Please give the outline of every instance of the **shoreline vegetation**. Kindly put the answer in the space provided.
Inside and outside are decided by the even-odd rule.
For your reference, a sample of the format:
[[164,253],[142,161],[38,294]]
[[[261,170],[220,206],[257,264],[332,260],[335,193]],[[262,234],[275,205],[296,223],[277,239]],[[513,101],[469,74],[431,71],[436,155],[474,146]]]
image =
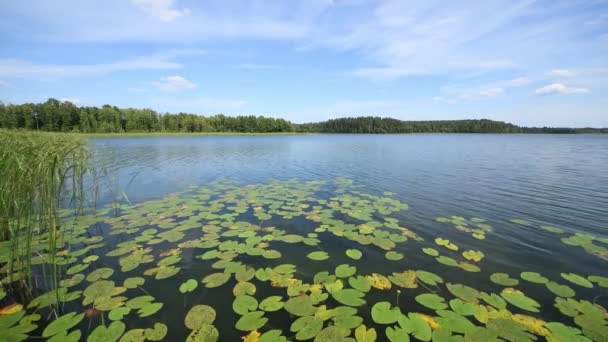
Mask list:
[[29,103],[18,105],[0,103],[0,129],[74,133],[83,133],[87,136],[96,137],[127,136],[231,135],[306,134],[329,133],[373,134],[440,133],[507,133],[598,134],[608,134],[608,128],[526,127],[514,125],[506,122],[485,119],[465,120],[449,120],[405,121],[391,118],[367,116],[338,118],[320,122],[296,124],[284,119],[252,115],[242,116],[228,116],[221,114],[209,116],[186,113],[171,114],[158,112],[148,109],[119,108],[115,106],[105,105],[101,107],[79,107],[70,102],[57,100],[52,98],[43,103]]

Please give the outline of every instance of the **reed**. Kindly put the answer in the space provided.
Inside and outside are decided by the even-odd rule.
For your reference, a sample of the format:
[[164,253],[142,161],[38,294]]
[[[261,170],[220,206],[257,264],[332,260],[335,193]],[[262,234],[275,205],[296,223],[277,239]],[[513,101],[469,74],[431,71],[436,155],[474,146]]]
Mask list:
[[[57,268],[55,261],[57,248],[63,246],[60,216],[60,209],[66,205],[81,210],[85,200],[84,178],[89,168],[89,154],[86,139],[77,136],[48,133],[0,130],[0,273],[6,276],[3,281],[7,283],[19,282],[27,286],[31,278],[32,258],[36,255],[44,258],[51,268],[52,287],[57,288]],[[32,240],[33,236],[44,236],[42,246],[37,245],[33,251]]]

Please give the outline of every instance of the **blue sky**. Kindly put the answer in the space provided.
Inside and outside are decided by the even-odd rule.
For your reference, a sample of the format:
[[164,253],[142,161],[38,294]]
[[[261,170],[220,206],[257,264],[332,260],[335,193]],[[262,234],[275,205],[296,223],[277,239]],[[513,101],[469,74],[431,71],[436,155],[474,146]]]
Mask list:
[[308,122],[349,115],[377,115],[419,120],[434,119],[488,118],[508,121],[522,125],[578,126],[608,126],[608,0],[553,0],[549,1],[491,0],[479,1],[255,0],[243,1],[145,0],[19,0],[0,3],[0,100],[6,103],[39,102],[49,97],[69,99],[80,105],[114,104],[120,107],[144,107],[162,111],[207,114],[259,114],[283,117],[296,122]]

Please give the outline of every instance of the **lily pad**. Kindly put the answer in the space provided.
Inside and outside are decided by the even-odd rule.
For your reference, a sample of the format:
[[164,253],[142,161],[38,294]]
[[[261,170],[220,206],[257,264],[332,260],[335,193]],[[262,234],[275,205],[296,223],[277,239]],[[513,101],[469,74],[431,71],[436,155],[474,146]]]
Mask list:
[[283,308],[285,304],[282,300],[282,296],[271,296],[266,298],[259,303],[259,308],[264,311],[268,312],[272,312],[277,311]]
[[448,308],[448,306],[445,302],[445,299],[435,294],[429,293],[425,293],[427,294],[422,294],[415,297],[415,301],[426,307],[435,310],[443,310]]
[[180,293],[184,294],[190,292],[194,291],[198,286],[198,282],[194,279],[188,279],[188,280],[180,285],[179,289]]
[[286,301],[284,306],[285,310],[294,315],[299,316],[309,316],[313,315],[318,308],[314,306],[312,301],[310,297],[306,295],[301,295],[299,296],[293,297]]
[[235,326],[237,330],[246,331],[251,331],[256,330],[264,326],[268,322],[268,318],[263,317],[264,313],[263,311],[253,311],[255,312],[250,312],[242,316],[237,322]]
[[432,286],[437,285],[440,283],[443,283],[443,279],[439,276],[434,273],[422,270],[417,270],[416,273],[418,279],[423,282],[427,284]]
[[205,305],[195,305],[190,309],[185,318],[185,325],[190,329],[195,330],[199,329],[204,326],[213,324],[216,318],[216,311],[212,307]]
[[297,340],[305,340],[312,339],[320,333],[323,328],[323,321],[313,316],[305,316],[297,319],[293,322],[290,328],[291,332],[296,332],[296,336],[295,336]]
[[356,249],[347,249],[346,252],[345,252],[348,257],[354,260],[358,260],[361,259],[362,255],[362,253],[360,250]]
[[219,287],[225,284],[230,278],[231,274],[229,273],[215,273],[205,276],[202,281],[208,289],[209,288],[214,288]]
[[533,299],[528,297],[522,292],[518,290],[511,288],[505,288],[501,293],[501,295],[506,301],[515,306],[528,311],[535,312],[539,312],[540,304]]
[[355,329],[355,334],[356,342],[375,342],[377,338],[377,334],[375,329],[371,328],[367,329],[366,325],[362,324]]
[[490,276],[490,280],[495,283],[499,285],[508,286],[516,286],[520,283],[519,282],[518,280],[514,278],[510,278],[510,276],[506,273],[494,273]]
[[107,327],[104,325],[100,325],[95,328],[90,334],[87,339],[87,342],[116,342],[124,332],[126,328],[125,324],[120,321],[114,321]]
[[145,279],[141,277],[130,277],[132,278],[128,278],[123,282],[123,286],[128,289],[136,288],[144,284],[145,283]]
[[536,272],[522,272],[520,275],[521,278],[527,281],[540,284],[546,284],[549,280],[549,279]]
[[587,279],[577,274],[573,273],[561,273],[562,278],[566,279],[570,282],[583,287],[589,288],[593,288],[593,283],[592,283]]
[[43,337],[51,337],[61,332],[65,332],[80,323],[84,317],[84,313],[78,314],[74,312],[71,312],[60,317],[53,321],[48,325],[47,325],[42,334]]
[[247,295],[240,295],[234,299],[232,307],[234,311],[240,315],[244,315],[249,312],[256,311],[258,307],[258,302],[254,297]]
[[546,286],[551,292],[560,297],[565,298],[573,297],[575,295],[575,291],[570,287],[553,281],[550,281],[545,284]]
[[401,315],[401,310],[397,307],[391,308],[391,303],[384,301],[383,302],[379,302],[374,305],[371,310],[371,314],[373,321],[379,324],[391,324],[397,322],[397,321]]
[[346,264],[342,264],[337,267],[336,266],[335,272],[336,276],[340,278],[346,278],[351,276],[355,274],[356,272],[356,268],[357,267]]
[[386,251],[385,257],[387,260],[396,261],[400,260],[404,258],[403,254],[393,251],[388,251],[387,253]]
[[331,294],[335,300],[342,304],[350,306],[360,306],[366,303],[364,299],[365,293],[354,289],[342,289],[335,291],[331,292]]
[[328,253],[323,251],[316,251],[308,254],[307,256],[309,259],[318,261],[327,260],[329,257]]

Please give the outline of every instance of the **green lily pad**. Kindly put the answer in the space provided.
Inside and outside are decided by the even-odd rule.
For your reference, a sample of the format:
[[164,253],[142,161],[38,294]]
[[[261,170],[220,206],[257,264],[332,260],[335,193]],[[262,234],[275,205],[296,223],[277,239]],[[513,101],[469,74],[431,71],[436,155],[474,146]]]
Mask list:
[[418,279],[423,282],[427,284],[432,286],[437,285],[440,283],[443,283],[443,279],[439,276],[434,273],[422,270],[417,270],[416,273]]
[[481,261],[485,256],[484,252],[472,250],[467,250],[462,253],[463,257],[468,260],[472,261],[477,262]]
[[593,283],[590,282],[590,281],[583,277],[577,274],[573,273],[561,273],[562,278],[566,279],[570,282],[583,287],[589,288],[593,288]]
[[398,319],[399,326],[409,334],[411,334],[419,340],[424,341],[430,341],[432,336],[432,332],[431,328],[427,322],[421,314],[415,313],[410,313],[407,316],[403,315]]
[[258,307],[258,302],[254,297],[247,295],[240,295],[235,298],[232,306],[234,311],[240,315],[244,315],[252,311],[256,311]]
[[337,267],[336,266],[335,272],[336,276],[340,278],[346,278],[351,276],[355,274],[356,272],[356,268],[355,266],[351,266],[347,264],[342,264]]
[[447,283],[446,285],[449,291],[455,296],[461,299],[466,302],[477,303],[480,296],[480,293],[475,289],[461,284],[457,284]]
[[515,224],[527,226],[530,225],[530,222],[526,220],[520,219],[511,219],[509,221]]
[[318,261],[327,260],[329,257],[328,253],[323,251],[316,251],[308,254],[307,256],[309,259]]
[[426,254],[435,257],[439,256],[439,252],[436,249],[432,248],[423,248],[422,251]]
[[390,326],[386,328],[385,332],[386,336],[390,342],[409,342],[410,340],[409,335],[406,330],[403,329],[399,327],[390,327]]
[[522,292],[518,290],[511,288],[506,288],[502,290],[501,295],[506,301],[515,306],[528,311],[535,312],[539,312],[540,304],[533,299],[528,297]]
[[282,296],[270,296],[261,301],[259,305],[259,308],[264,311],[268,312],[272,312],[277,311],[283,308],[285,304],[282,300]]
[[306,295],[301,295],[296,297],[292,297],[286,301],[284,306],[285,310],[292,314],[296,316],[310,316],[314,314],[318,308],[314,306],[310,297]]
[[126,328],[125,324],[120,321],[114,321],[107,327],[104,325],[100,325],[95,328],[90,334],[87,339],[87,342],[116,342],[124,332]]
[[495,283],[499,285],[508,286],[516,286],[520,283],[519,282],[518,280],[514,278],[510,278],[510,276],[506,273],[494,273],[490,276],[490,280]]
[[212,325],[216,318],[216,311],[212,307],[205,305],[195,305],[190,309],[185,318],[185,324],[189,329],[196,330],[201,328],[206,325],[208,326]]
[[342,289],[335,291],[331,292],[331,294],[335,300],[342,304],[350,306],[360,306],[366,303],[364,299],[365,293],[362,292],[355,289]]
[[376,303],[372,308],[371,314],[373,321],[379,324],[391,324],[397,322],[397,321],[401,315],[401,310],[397,307],[391,308],[391,303],[384,301]]
[[119,308],[112,309],[109,313],[109,319],[113,321],[118,321],[122,320],[125,316],[129,314],[131,310],[131,308],[127,307],[117,307]]
[[314,342],[346,342],[347,340],[346,338],[351,332],[347,329],[340,328],[336,326],[329,326],[325,328],[315,337]]
[[237,330],[246,331],[251,331],[256,330],[264,326],[268,322],[268,318],[263,317],[264,313],[263,311],[253,311],[255,312],[250,312],[242,316],[237,322],[235,326]]
[[163,303],[157,303],[150,303],[145,305],[138,310],[138,313],[139,317],[147,317],[152,315],[159,311],[163,306]]
[[79,314],[72,312],[59,317],[53,321],[48,325],[47,325],[42,334],[43,337],[50,337],[55,335],[61,332],[66,332],[73,327],[80,323],[84,317],[84,314]]
[[575,295],[575,291],[570,287],[566,285],[563,285],[553,281],[550,281],[545,284],[546,286],[551,292],[560,297],[565,298],[573,297]]
[[81,335],[82,335],[80,330],[75,330],[68,334],[65,330],[55,335],[47,340],[47,342],[76,342],[80,341]]
[[100,268],[95,270],[88,274],[86,278],[88,282],[93,282],[97,281],[101,279],[106,279],[110,277],[114,272],[114,270],[110,268]]
[[346,252],[345,252],[348,257],[354,260],[358,260],[361,259],[362,255],[362,253],[360,250],[356,249],[347,249]]
[[305,316],[297,319],[293,322],[290,328],[291,332],[296,332],[296,340],[305,340],[312,339],[320,333],[323,328],[323,321],[313,316]]
[[532,283],[545,284],[549,281],[549,279],[536,272],[522,272],[520,275],[521,278]]
[[233,289],[233,293],[236,297],[237,296],[245,294],[250,295],[254,295],[256,292],[256,287],[253,283],[246,281],[242,281],[237,283]]
[[205,276],[202,281],[208,289],[209,288],[214,288],[219,287],[225,284],[230,278],[231,274],[229,273],[215,273]]
[[415,297],[415,301],[426,307],[435,310],[443,310],[448,308],[448,306],[445,302],[445,299],[435,294],[429,293],[425,293]]
[[184,294],[190,292],[194,291],[198,286],[198,282],[194,279],[188,279],[188,280],[181,284],[179,288],[180,293]]
[[162,323],[155,323],[153,328],[151,329],[149,328],[145,329],[144,333],[144,337],[148,340],[153,341],[160,341],[164,339],[168,331],[168,329],[166,325]]
[[355,337],[357,342],[375,342],[377,338],[377,334],[375,329],[371,328],[367,329],[366,325],[362,324],[355,329]]
[[402,253],[400,253],[393,251],[388,251],[387,253],[386,251],[385,257],[387,260],[396,261],[403,259],[404,257]]
[[370,279],[364,276],[358,275],[360,276],[354,277],[349,277],[348,282],[351,287],[362,292],[369,292],[371,288],[371,283]]
[[130,277],[132,278],[127,278],[123,283],[123,287],[127,288],[128,289],[136,288],[143,285],[145,283],[145,279],[141,277]]
[[595,276],[590,276],[589,275],[588,280],[592,282],[597,283],[597,285],[601,287],[608,288],[608,279],[607,277]]

